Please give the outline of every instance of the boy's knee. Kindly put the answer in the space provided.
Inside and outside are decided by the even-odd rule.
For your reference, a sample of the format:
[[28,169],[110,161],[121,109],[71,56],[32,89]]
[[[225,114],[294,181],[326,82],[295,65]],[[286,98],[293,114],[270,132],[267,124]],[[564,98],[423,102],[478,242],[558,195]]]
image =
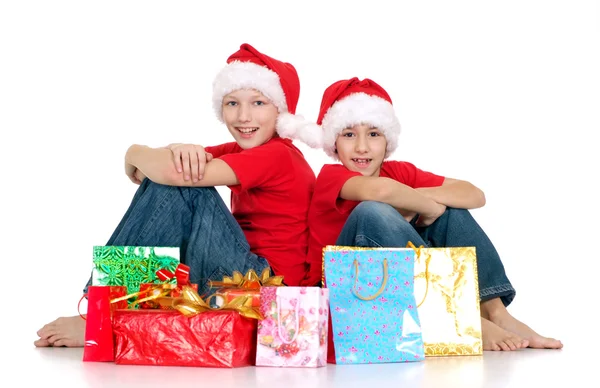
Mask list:
[[142,182],[141,187],[146,191],[151,191],[153,192],[158,191],[158,192],[172,189],[173,186],[170,186],[161,184],[154,182],[147,178]]
[[357,217],[373,226],[380,225],[383,227],[412,227],[396,209],[390,205],[381,202],[371,201],[363,201],[355,208],[351,214],[351,217]]
[[444,216],[448,217],[452,219],[461,219],[472,218],[472,216],[468,209],[448,208],[447,208],[445,212],[442,216]]
[[375,217],[381,216],[388,217],[392,217],[399,214],[393,207],[387,204],[381,202],[371,201],[363,201],[355,207],[352,213],[360,216]]

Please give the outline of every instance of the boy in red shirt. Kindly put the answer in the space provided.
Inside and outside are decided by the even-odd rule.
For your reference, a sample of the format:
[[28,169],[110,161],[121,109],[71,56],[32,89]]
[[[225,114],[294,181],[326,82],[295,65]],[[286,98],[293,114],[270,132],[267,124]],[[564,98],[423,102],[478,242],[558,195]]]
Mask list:
[[[299,78],[293,66],[263,54],[248,44],[243,44],[237,52],[231,55],[213,83],[213,105],[218,118],[226,125],[235,142],[205,148],[195,145],[176,144],[155,149],[139,145],[130,146],[125,157],[125,171],[131,180],[140,185],[127,212],[106,245],[119,246],[178,246],[181,251],[181,261],[190,267],[190,282],[198,284],[200,294],[208,291],[208,280],[218,280],[237,271],[244,273],[252,268],[259,273],[268,266],[275,274],[284,276],[284,283],[290,286],[298,285],[305,276],[308,238],[307,215],[316,176],[300,151],[286,138],[295,136],[295,128],[306,123],[302,117],[294,115],[300,92]],[[58,319],[40,329],[35,346],[83,346],[85,321],[76,316]],[[228,186],[231,191],[231,213],[213,186]],[[305,141],[313,137],[304,131],[298,137]]]
[[354,78],[333,83],[324,93],[317,124],[322,126],[322,147],[328,155],[342,163],[323,166],[318,176],[309,213],[310,236],[308,261],[311,267],[304,284],[317,285],[322,275],[322,249],[327,245],[374,247],[405,247],[410,240],[417,246],[443,247],[476,246],[481,298],[482,328],[484,350],[513,350],[526,347],[541,348],[562,348],[562,343],[555,339],[543,337],[510,315],[506,308],[514,298],[515,292],[505,273],[500,257],[488,237],[467,210],[484,206],[485,200],[483,192],[469,182],[437,175],[420,169],[410,163],[386,160],[397,147],[400,125],[393,109],[391,98],[381,86],[368,79]]

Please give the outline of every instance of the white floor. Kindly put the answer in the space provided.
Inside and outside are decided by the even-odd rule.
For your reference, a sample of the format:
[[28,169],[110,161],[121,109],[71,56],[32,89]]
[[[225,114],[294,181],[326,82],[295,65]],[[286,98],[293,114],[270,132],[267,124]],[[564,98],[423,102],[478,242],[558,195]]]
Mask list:
[[[453,387],[470,388],[523,387],[541,388],[556,383],[574,388],[587,387],[599,387],[596,338],[597,326],[588,314],[590,303],[585,297],[579,298],[575,295],[594,295],[581,286],[592,283],[581,280],[581,285],[573,279],[565,285],[565,292],[553,294],[552,298],[542,298],[547,281],[537,277],[534,282],[524,283],[522,295],[509,307],[509,311],[543,334],[559,338],[565,346],[560,350],[539,350],[527,349],[511,352],[484,352],[483,356],[440,358],[428,358],[421,363],[329,366],[317,369],[250,367],[234,369],[213,369],[205,368],[126,366],[109,363],[82,362],[82,349],[52,348],[37,349],[33,345],[37,329],[59,316],[73,315],[78,298],[77,293],[65,293],[59,298],[46,297],[30,290],[24,299],[14,299],[17,303],[4,309],[0,318],[0,333],[4,334],[0,356],[0,388],[18,386],[4,382],[16,380],[19,386],[96,388],[103,387],[183,388],[187,387],[240,388],[260,387],[265,388],[359,387],[376,388],[433,387],[438,388]],[[591,381],[584,384],[583,379]]]
[[[19,362],[21,367],[28,368],[18,373],[19,385],[37,382],[46,386],[101,387],[171,387],[175,388],[192,387],[237,387],[242,388],[283,386],[287,388],[302,387],[363,387],[372,384],[385,384],[390,387],[500,387],[541,386],[557,383],[563,386],[578,380],[577,387],[599,386],[590,359],[585,357],[575,348],[553,351],[528,349],[515,352],[486,352],[480,357],[430,358],[421,363],[344,366],[329,366],[317,369],[267,368],[250,367],[233,369],[218,369],[171,367],[122,366],[111,363],[90,363],[81,361],[82,349],[51,348],[45,349],[32,348],[19,352],[23,357]],[[588,386],[579,378],[591,378]],[[12,373],[18,370],[10,368]]]

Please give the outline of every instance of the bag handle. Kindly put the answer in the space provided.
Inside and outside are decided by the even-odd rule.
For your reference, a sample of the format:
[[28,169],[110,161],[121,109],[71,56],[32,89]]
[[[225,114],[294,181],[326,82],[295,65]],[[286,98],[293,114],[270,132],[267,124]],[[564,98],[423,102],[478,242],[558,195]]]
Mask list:
[[355,277],[354,284],[352,290],[353,294],[358,298],[362,300],[368,301],[373,300],[382,294],[386,287],[388,279],[388,265],[387,258],[384,258],[383,263],[383,281],[381,286],[377,292],[371,296],[364,296],[360,295],[356,289],[356,285],[358,281],[359,270],[358,269],[358,261],[355,259],[353,264],[355,272]]
[[[431,259],[431,255],[426,252],[425,267],[425,272],[426,288],[421,302],[417,306],[417,308],[421,306],[424,303],[429,291],[430,276],[429,271],[429,267]],[[407,245],[407,248],[411,248],[415,251],[417,259],[421,258],[422,249],[425,247],[422,245],[417,248],[410,240]]]
[[85,317],[81,314],[80,309],[81,302],[82,302],[84,298],[86,298],[88,294],[86,293],[84,293],[78,303],[77,309],[78,313],[82,319],[86,320],[86,317]]
[[284,344],[289,344],[293,343],[298,335],[299,329],[299,300],[295,306],[295,317],[294,322],[295,320],[294,334],[290,340],[285,339],[283,334],[281,330],[282,326],[281,319],[281,296],[277,294],[277,311],[278,333],[281,340]]

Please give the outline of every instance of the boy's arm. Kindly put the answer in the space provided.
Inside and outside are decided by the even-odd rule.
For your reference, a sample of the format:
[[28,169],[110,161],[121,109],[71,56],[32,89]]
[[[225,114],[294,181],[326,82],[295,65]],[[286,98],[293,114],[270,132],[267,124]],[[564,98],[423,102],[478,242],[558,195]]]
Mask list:
[[439,203],[449,207],[464,209],[473,209],[483,207],[486,202],[484,192],[469,182],[451,178],[446,178],[441,186],[417,188],[417,191],[427,197]]
[[161,148],[152,148],[140,145],[132,145],[127,151],[125,159],[126,166],[132,165],[140,171],[153,182],[165,185],[174,186],[200,187],[215,186],[230,186],[239,184],[237,177],[233,170],[223,161],[218,159],[214,159],[206,164],[203,179],[194,183],[192,180],[184,180],[183,172],[177,172],[176,168],[173,162],[173,155],[171,149]]
[[433,199],[422,194],[414,189],[395,180],[384,177],[376,177],[354,176],[347,180],[340,191],[340,198],[353,201],[376,201],[386,203],[397,209],[403,209],[415,212],[425,216],[438,216],[445,211],[445,206],[441,205]]

